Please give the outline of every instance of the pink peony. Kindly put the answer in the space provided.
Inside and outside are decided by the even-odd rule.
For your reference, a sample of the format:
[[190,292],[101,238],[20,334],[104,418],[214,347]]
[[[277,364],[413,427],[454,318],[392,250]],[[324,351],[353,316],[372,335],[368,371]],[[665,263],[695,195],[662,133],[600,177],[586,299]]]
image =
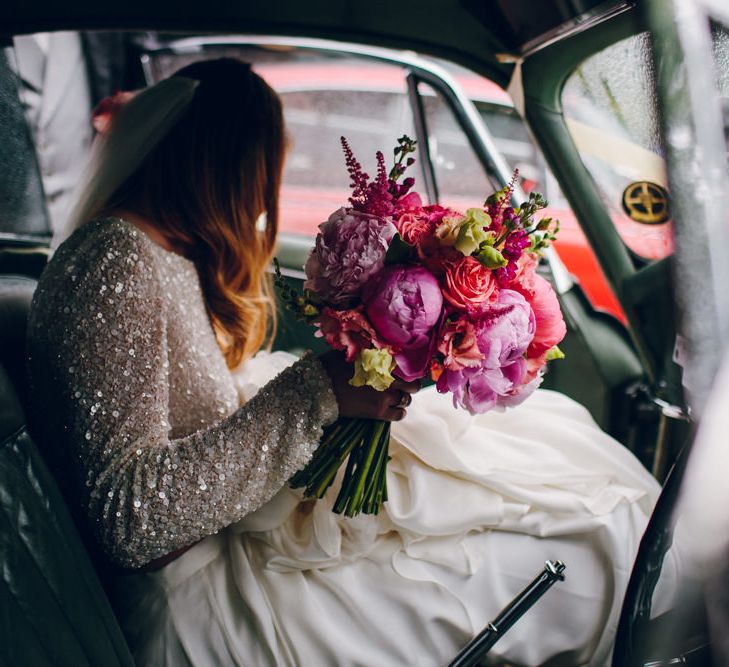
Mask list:
[[395,226],[387,220],[349,209],[341,208],[333,213],[328,220],[320,225],[316,243],[305,265],[307,280],[303,287],[312,291],[323,301],[335,306],[346,306],[359,294],[362,287],[383,268],[385,255],[396,230]]
[[497,301],[477,320],[476,327],[479,348],[485,356],[483,366],[490,368],[501,368],[515,360],[522,359],[534,337],[536,325],[535,316],[529,304],[521,294],[512,290],[501,289]]
[[498,405],[512,405],[526,398],[537,385],[527,374],[528,367],[524,355],[534,336],[535,328],[535,317],[529,305],[522,295],[514,291],[505,289],[500,291],[497,301],[486,310],[475,323],[476,336],[483,359],[478,367],[465,367],[458,370],[444,370],[437,382],[437,387],[440,392],[452,391],[454,405],[464,407],[472,413],[483,413]]
[[432,274],[422,267],[392,266],[384,269],[379,279],[367,287],[363,296],[368,317],[381,339],[395,346],[397,350],[393,356],[397,364],[396,372],[401,378],[410,381],[424,376],[436,341],[434,328],[441,318],[443,307],[443,300],[438,282]]
[[539,357],[562,340],[566,333],[566,326],[562,315],[557,297],[550,283],[539,275],[534,275],[533,290],[533,297],[529,300],[536,319],[536,333],[528,351],[528,358]]
[[476,258],[469,256],[465,257],[461,256],[458,260],[447,262],[443,283],[443,295],[447,301],[457,309],[468,310],[478,309],[491,298],[498,286],[492,272],[482,266]]
[[347,361],[352,362],[361,350],[373,347],[380,348],[385,347],[378,338],[376,333],[363,312],[363,305],[355,309],[339,311],[326,307],[322,310],[319,320],[319,331],[316,335],[323,336],[332,349],[345,351]]

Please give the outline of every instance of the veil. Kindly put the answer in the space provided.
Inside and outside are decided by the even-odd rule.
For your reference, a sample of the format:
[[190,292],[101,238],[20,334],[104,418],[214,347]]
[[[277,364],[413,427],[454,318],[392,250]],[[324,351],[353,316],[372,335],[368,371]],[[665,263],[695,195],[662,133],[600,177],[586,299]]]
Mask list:
[[138,167],[155,146],[169,131],[193,98],[199,81],[188,77],[173,76],[141,92],[124,105],[122,112],[114,120],[108,133],[98,135],[94,141],[86,168],[73,197],[73,203],[64,224],[54,232],[50,248],[55,249],[79,227],[89,220],[102,208],[117,189]]

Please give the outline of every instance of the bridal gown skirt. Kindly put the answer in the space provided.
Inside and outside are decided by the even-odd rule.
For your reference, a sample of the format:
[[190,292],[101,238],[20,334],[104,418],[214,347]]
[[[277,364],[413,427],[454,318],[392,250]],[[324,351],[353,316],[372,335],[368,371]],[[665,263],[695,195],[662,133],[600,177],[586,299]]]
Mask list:
[[[158,572],[120,576],[116,597],[121,619],[139,667],[302,666],[424,666],[445,664],[535,576],[548,558],[566,563],[566,580],[555,585],[496,645],[488,659],[520,665],[608,665],[623,596],[641,537],[660,487],[627,450],[599,430],[583,407],[560,394],[540,389],[520,407],[475,417],[453,408],[450,397],[428,389],[416,394],[404,421],[394,424],[387,478],[389,499],[378,516],[341,517],[330,511],[335,491],[319,502],[302,501],[300,493],[285,488],[264,507],[219,534],[207,538]],[[278,353],[255,357],[237,375],[239,390],[246,399],[291,359]]]

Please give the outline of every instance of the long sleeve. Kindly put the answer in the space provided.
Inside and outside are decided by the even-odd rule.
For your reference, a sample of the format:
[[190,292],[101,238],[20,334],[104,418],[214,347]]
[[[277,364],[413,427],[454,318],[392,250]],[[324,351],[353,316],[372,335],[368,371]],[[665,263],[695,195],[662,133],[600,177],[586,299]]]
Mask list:
[[[81,243],[76,251],[55,258],[58,266],[44,274],[31,314],[30,329],[31,370],[43,363],[58,407],[65,442],[70,444],[79,467],[83,498],[102,544],[111,558],[124,566],[136,567],[214,533],[262,505],[284,485],[287,479],[307,462],[317,446],[323,426],[337,418],[337,405],[327,376],[317,359],[306,356],[266,385],[256,397],[225,418],[181,438],[170,438],[170,351],[168,310],[156,257],[148,239],[125,223],[97,233],[94,246]],[[69,280],[67,293],[60,287]]]

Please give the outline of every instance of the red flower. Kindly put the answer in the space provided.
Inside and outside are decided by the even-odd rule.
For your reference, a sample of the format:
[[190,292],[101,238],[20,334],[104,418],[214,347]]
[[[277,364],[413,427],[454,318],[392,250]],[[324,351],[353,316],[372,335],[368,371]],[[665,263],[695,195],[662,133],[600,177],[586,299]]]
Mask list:
[[91,121],[95,130],[101,134],[105,134],[109,132],[113,120],[123,106],[135,96],[138,91],[118,91],[113,94],[102,99],[92,112]]
[[375,331],[363,312],[363,305],[357,308],[349,310],[337,310],[327,307],[323,309],[320,318],[318,335],[323,336],[333,349],[345,351],[346,360],[352,362],[361,350],[372,347],[383,348],[387,346],[379,340]]
[[474,325],[465,318],[453,321],[448,321],[444,327],[438,346],[438,351],[444,355],[443,367],[448,370],[455,371],[461,370],[466,367],[479,367],[485,355],[480,351]]

